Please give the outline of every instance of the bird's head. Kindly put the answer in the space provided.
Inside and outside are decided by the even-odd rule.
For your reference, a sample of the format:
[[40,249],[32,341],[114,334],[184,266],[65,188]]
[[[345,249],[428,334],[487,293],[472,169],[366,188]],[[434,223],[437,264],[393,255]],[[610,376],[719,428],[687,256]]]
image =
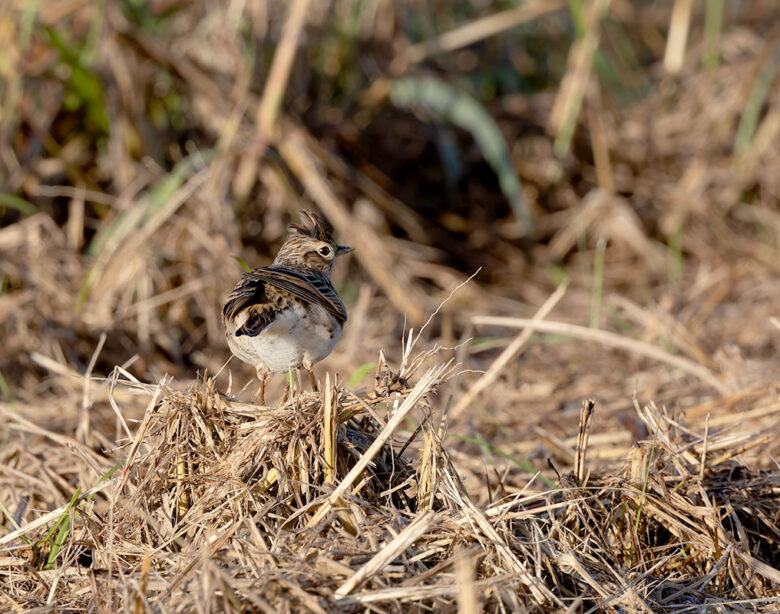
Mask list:
[[274,265],[298,268],[311,268],[330,275],[335,258],[352,250],[353,248],[337,244],[320,216],[312,211],[303,210],[301,214],[303,225],[292,224],[288,225],[288,238],[280,249],[274,261]]

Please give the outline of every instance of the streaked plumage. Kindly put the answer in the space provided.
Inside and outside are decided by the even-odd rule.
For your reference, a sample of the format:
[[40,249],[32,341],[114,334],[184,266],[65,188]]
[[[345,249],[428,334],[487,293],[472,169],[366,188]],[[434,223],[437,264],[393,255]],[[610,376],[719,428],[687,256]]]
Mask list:
[[308,371],[315,386],[311,367],[329,354],[336,345],[347,317],[347,312],[331,282],[330,277],[334,258],[352,249],[337,245],[320,217],[305,210],[301,217],[310,224],[307,228],[292,224],[288,227],[289,236],[271,266],[254,269],[244,274],[228,298],[222,313],[228,344],[233,354],[240,359],[255,366],[261,382],[261,404],[264,390],[264,383],[269,373],[280,373],[303,367]]

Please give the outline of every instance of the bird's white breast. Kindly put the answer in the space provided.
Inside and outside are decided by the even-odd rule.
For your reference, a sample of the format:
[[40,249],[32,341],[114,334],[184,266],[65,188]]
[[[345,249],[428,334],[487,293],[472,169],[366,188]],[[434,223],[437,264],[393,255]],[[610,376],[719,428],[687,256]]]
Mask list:
[[[322,307],[310,305],[305,309],[300,303],[278,313],[273,323],[256,336],[252,337],[245,335],[236,337],[234,332],[229,332],[227,338],[233,353],[242,360],[256,366],[261,362],[270,372],[281,373],[303,366],[307,356],[313,365],[326,357],[334,348],[342,332],[342,325],[332,318]],[[242,325],[244,321],[236,321],[236,329]]]

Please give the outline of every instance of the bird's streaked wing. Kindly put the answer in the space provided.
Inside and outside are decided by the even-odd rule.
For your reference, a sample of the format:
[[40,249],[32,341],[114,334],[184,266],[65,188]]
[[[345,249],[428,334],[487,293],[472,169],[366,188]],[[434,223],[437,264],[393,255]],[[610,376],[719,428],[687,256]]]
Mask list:
[[268,301],[265,291],[265,285],[263,281],[244,276],[231,293],[223,308],[223,322],[229,329],[228,322],[237,318],[239,313],[246,312],[246,317],[243,324],[232,334],[236,336],[246,335],[251,336],[256,336],[273,324],[279,311],[275,304]]
[[267,299],[265,295],[264,284],[256,279],[248,278],[245,274],[240,281],[232,291],[223,307],[223,320],[227,320],[235,318],[240,311],[252,304],[261,304],[265,303]]
[[259,280],[272,285],[277,288],[288,292],[307,303],[319,305],[323,307],[343,324],[347,318],[346,310],[327,276],[317,271],[311,271],[303,272],[283,267],[268,266],[252,270],[251,272],[245,273],[245,277],[252,279]]

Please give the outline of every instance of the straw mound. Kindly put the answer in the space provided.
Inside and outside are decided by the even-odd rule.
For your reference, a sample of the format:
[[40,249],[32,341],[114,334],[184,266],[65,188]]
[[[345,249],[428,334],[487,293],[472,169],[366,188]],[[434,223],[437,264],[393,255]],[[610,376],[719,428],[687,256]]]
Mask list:
[[[169,538],[197,540],[205,527],[216,527],[261,512],[271,515],[273,531],[305,526],[308,517],[300,515],[297,522],[287,522],[296,511],[306,508],[333,489],[334,481],[340,481],[376,438],[380,426],[368,412],[391,400],[374,394],[356,397],[337,385],[319,394],[306,392],[297,394],[276,409],[233,402],[216,391],[211,378],[183,392],[168,391],[147,415],[141,429],[144,451],[126,464],[123,475],[130,497],[117,526],[130,530],[130,535],[153,536],[151,545],[178,548]],[[383,447],[364,472],[360,489],[360,500],[373,506],[389,505],[414,512],[414,497],[405,496],[402,486],[415,483],[412,467],[389,446]],[[335,419],[335,449],[329,444],[326,423]],[[134,518],[146,517],[148,526],[135,526]],[[336,462],[331,470],[327,449]]]
[[[237,402],[218,392],[212,379],[201,380],[182,393],[163,386],[145,388],[154,395],[127,453],[123,470],[86,493],[76,492],[70,503],[0,540],[10,551],[0,570],[0,585],[8,587],[6,597],[21,608],[53,603],[72,608],[155,608],[163,604],[167,612],[188,612],[204,606],[213,611],[362,611],[372,605],[388,612],[469,610],[467,604],[493,611],[528,608],[534,611],[565,608],[668,612],[694,604],[760,605],[779,592],[780,472],[754,471],[733,460],[739,453],[768,440],[759,433],[741,437],[694,433],[653,405],[636,410],[653,439],[636,445],[622,470],[606,475],[589,475],[586,460],[593,401],[584,403],[574,473],[561,476],[559,488],[543,492],[524,491],[477,507],[441,445],[444,430],[432,416],[428,400],[450,371],[447,364],[432,367],[410,385],[411,368],[404,377],[381,368],[374,391],[356,394],[328,381],[321,393],[297,392],[276,409]],[[12,446],[0,461],[12,472],[35,465],[21,446]],[[412,410],[423,420],[411,436],[394,442],[391,435]],[[32,428],[22,417],[6,414],[13,432]],[[82,452],[80,464],[98,468],[105,460]],[[63,436],[50,454],[69,448],[84,451]]]
[[[780,472],[753,471],[731,459],[749,446],[768,440],[755,435],[750,442],[727,437],[702,438],[691,433],[670,416],[652,405],[636,410],[655,439],[634,446],[627,465],[619,474],[584,478],[585,447],[578,450],[576,475],[564,475],[563,511],[545,538],[566,585],[574,579],[579,585],[576,592],[592,590],[606,602],[638,610],[649,607],[656,610],[696,603],[720,602],[778,594],[780,551],[777,544],[780,533],[780,493],[777,488]],[[587,423],[581,432],[581,441],[587,441]]]

